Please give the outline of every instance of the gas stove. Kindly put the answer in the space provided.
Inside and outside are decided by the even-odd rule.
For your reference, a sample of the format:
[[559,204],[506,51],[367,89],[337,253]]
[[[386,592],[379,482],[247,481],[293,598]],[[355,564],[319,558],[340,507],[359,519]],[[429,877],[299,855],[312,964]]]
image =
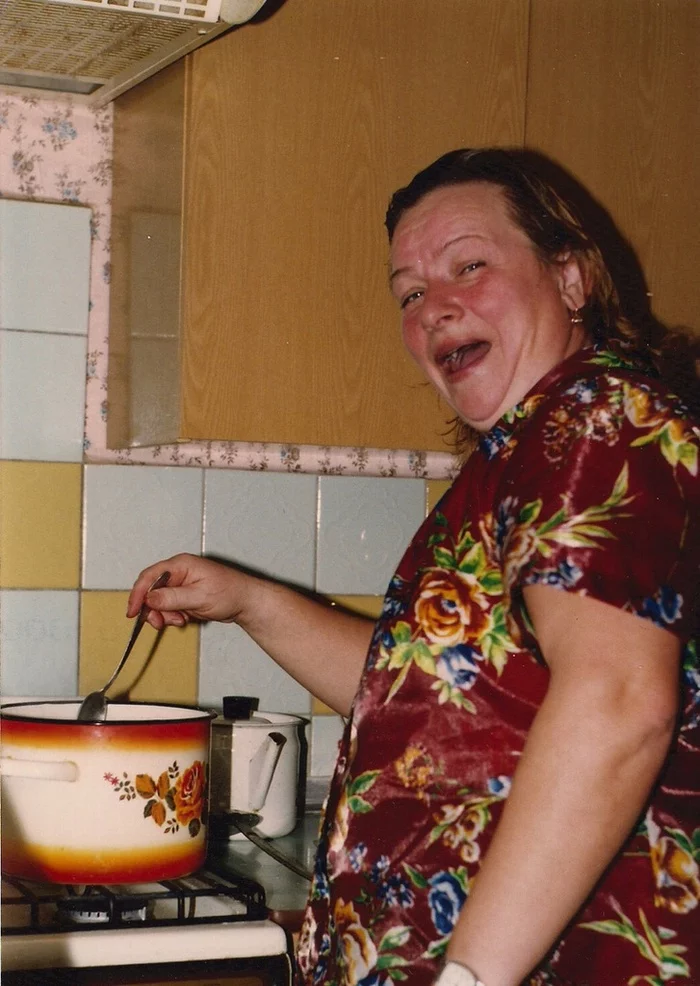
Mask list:
[[187,877],[155,883],[108,886],[68,887],[9,877],[2,878],[2,986],[27,986],[57,984],[94,986],[173,983],[261,986],[287,986],[291,981],[291,949],[283,928],[268,919],[264,890],[256,881],[231,875],[223,876],[206,869]]

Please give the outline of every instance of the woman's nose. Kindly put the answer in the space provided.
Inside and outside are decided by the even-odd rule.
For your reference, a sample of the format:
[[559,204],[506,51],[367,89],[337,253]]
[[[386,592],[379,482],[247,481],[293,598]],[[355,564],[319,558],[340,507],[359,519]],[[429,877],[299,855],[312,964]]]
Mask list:
[[453,321],[461,315],[461,307],[447,290],[439,288],[434,288],[426,291],[421,308],[421,316],[424,327],[428,330],[433,331]]

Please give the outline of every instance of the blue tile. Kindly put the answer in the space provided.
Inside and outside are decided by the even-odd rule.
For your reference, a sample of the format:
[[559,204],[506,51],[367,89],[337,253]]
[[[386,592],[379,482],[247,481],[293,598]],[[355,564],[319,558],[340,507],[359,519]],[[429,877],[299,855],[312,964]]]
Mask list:
[[78,663],[79,604],[77,591],[21,590],[0,590],[0,649],[2,660],[1,692],[3,696],[73,697],[77,695]]
[[0,457],[8,459],[82,462],[85,404],[86,360],[86,338],[80,336],[0,330]]
[[203,626],[201,632],[198,704],[220,710],[223,695],[247,695],[259,697],[260,709],[307,716],[310,712],[311,700],[309,693],[271,659],[242,629],[235,625],[210,623]]
[[86,207],[4,199],[0,201],[0,328],[56,332],[86,335],[89,305],[90,251],[91,246],[90,231],[91,210]]
[[206,472],[205,487],[204,553],[218,555],[252,568],[263,574],[307,588],[313,587],[315,559],[316,511],[317,481],[315,476],[218,469],[211,469]]
[[397,565],[413,535],[424,519],[425,509],[425,484],[424,480],[341,477],[319,477],[319,528],[316,588],[322,593],[383,595]]
[[91,589],[129,589],[139,572],[148,565],[182,551],[199,554],[201,550],[203,471],[198,468],[143,466],[90,465],[85,467],[84,506],[83,587]]
[[344,720],[339,716],[313,716],[311,731],[311,750],[309,770],[310,775],[317,777],[324,777],[329,776],[333,773],[338,753],[338,746],[344,731]]

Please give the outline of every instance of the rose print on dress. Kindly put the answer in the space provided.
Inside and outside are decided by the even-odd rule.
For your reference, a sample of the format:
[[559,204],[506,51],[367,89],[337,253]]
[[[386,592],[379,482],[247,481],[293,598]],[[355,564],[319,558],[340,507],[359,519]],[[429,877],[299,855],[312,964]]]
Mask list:
[[[501,570],[486,556],[484,548],[465,526],[456,542],[449,540],[447,530],[440,530],[430,538],[435,565],[425,570],[421,576],[412,612],[406,613],[382,634],[376,668],[399,671],[387,696],[387,703],[401,687],[412,665],[436,679],[432,685],[440,705],[448,702],[474,714],[475,707],[466,695],[476,681],[478,670],[476,661],[484,655],[471,647],[479,639],[483,649],[488,649],[487,659],[505,663],[505,656],[509,645],[503,633],[505,629],[498,607],[493,608],[489,597],[502,592]],[[437,513],[437,524],[446,529],[445,518]]]
[[641,613],[651,619],[657,626],[664,627],[671,624],[680,618],[682,611],[683,598],[670,586],[663,584],[654,595],[643,600]]
[[337,901],[334,912],[337,934],[349,983],[360,983],[376,965],[377,959],[377,949],[366,929],[362,926],[361,921],[351,901],[346,903],[342,898]]
[[404,868],[415,886],[420,889],[426,891],[431,921],[440,937],[430,942],[423,954],[424,957],[433,959],[440,958],[445,954],[450,936],[459,916],[462,907],[469,893],[469,880],[466,869],[462,866],[437,872],[431,877],[427,879],[415,869],[405,864]]
[[441,806],[440,813],[433,816],[436,824],[432,829],[428,840],[430,845],[439,839],[458,855],[464,863],[475,863],[481,858],[479,837],[491,820],[492,814],[490,809],[492,805],[505,799],[509,792],[509,778],[496,778],[491,786],[499,786],[500,792],[490,797],[475,795],[463,790],[456,793],[460,800],[456,803]]
[[384,934],[376,946],[367,929],[362,925],[361,920],[352,902],[346,902],[340,897],[334,910],[335,925],[337,930],[338,948],[340,961],[345,970],[346,981],[353,986],[379,986],[384,983],[406,980],[408,978],[402,967],[408,965],[408,961],[396,953],[396,949],[406,945],[410,938],[411,928],[404,925],[394,926]]
[[415,606],[416,621],[431,642],[454,647],[467,641],[477,639],[486,627],[488,603],[475,576],[469,572],[449,568],[431,570],[425,573],[418,588],[418,596]]
[[404,753],[394,761],[394,768],[398,779],[404,788],[414,790],[418,799],[427,803],[429,802],[431,790],[436,780],[441,775],[442,771],[436,767],[434,760],[422,744],[411,744],[406,749]]
[[649,391],[643,387],[624,384],[624,406],[627,417],[635,427],[650,429],[648,433],[632,442],[631,447],[639,447],[656,441],[662,454],[673,467],[679,464],[685,467],[691,475],[698,475],[698,454],[697,437],[689,423],[677,417],[669,418],[667,405],[653,397]]
[[206,767],[201,761],[197,761],[181,772],[176,761],[155,779],[150,774],[137,774],[133,779],[125,772],[119,777],[112,773],[105,773],[104,778],[119,795],[119,801],[130,801],[139,797],[147,801],[143,809],[144,819],[151,819],[167,833],[177,833],[181,827],[187,828],[191,837],[196,837],[205,823],[206,787]]
[[649,841],[651,865],[653,870],[656,889],[654,903],[659,908],[681,915],[694,911],[700,904],[700,827],[696,828],[692,834],[687,834],[680,828],[661,828],[654,819],[650,808],[646,817],[646,829]]
[[700,900],[700,870],[697,859],[700,855],[700,829],[695,829],[693,845],[681,830],[673,830],[670,835],[662,837],[652,848],[652,864],[655,872],[657,891],[655,898],[656,905],[679,914],[684,914],[698,907]]

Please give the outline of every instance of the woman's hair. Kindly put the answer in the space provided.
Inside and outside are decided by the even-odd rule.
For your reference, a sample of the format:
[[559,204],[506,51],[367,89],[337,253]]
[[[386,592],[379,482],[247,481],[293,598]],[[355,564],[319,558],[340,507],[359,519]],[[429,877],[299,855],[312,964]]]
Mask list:
[[[537,155],[520,149],[484,148],[451,150],[415,175],[409,184],[395,192],[388,206],[385,222],[391,244],[398,223],[405,211],[413,207],[429,193],[442,187],[477,182],[493,184],[501,189],[513,220],[526,233],[544,264],[557,264],[572,252],[580,262],[587,295],[586,305],[581,313],[588,332],[596,339],[617,339],[649,354],[652,359],[660,354],[650,344],[648,327],[631,321],[623,312],[619,294],[598,244],[586,229],[573,203],[545,179],[533,163]],[[455,450],[466,454],[474,444],[474,432],[458,419],[454,419]]]

